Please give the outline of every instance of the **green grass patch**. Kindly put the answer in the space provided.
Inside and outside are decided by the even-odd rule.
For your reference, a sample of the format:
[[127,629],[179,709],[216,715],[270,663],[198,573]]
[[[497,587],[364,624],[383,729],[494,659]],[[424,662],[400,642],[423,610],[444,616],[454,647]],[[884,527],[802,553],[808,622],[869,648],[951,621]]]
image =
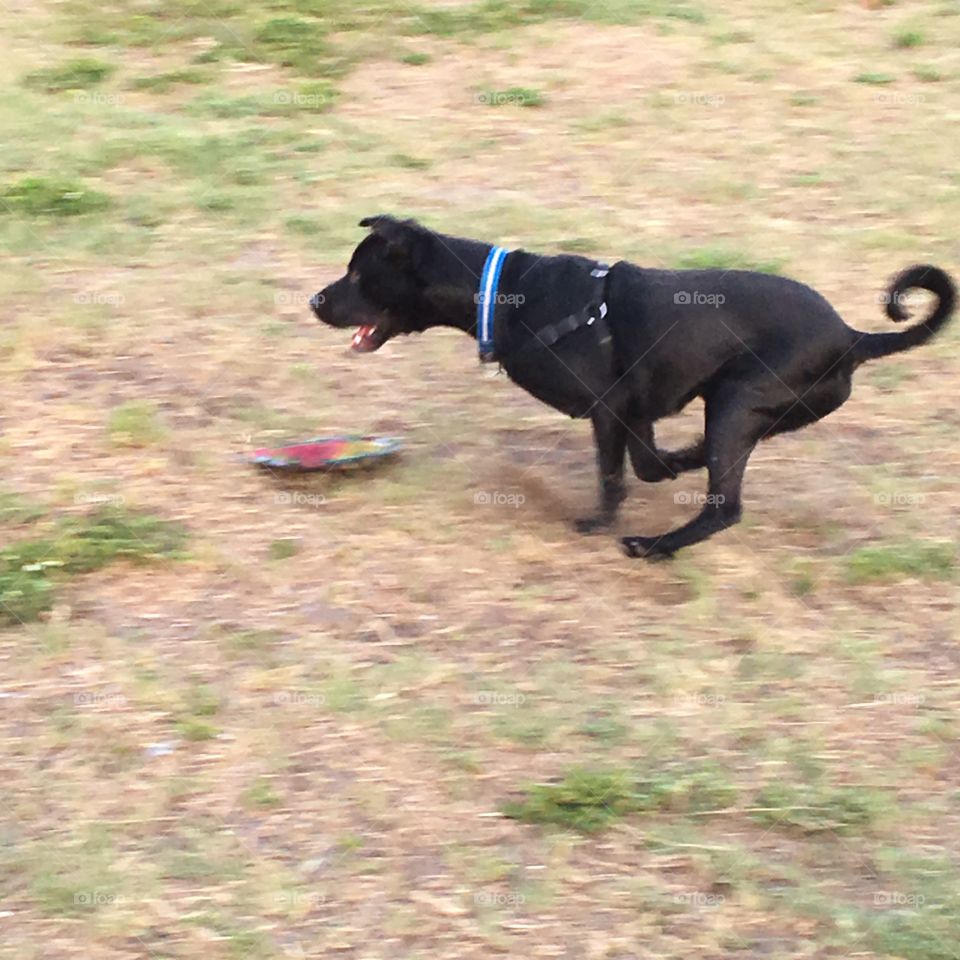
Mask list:
[[674,266],[678,269],[709,269],[732,270],[736,269],[751,270],[773,274],[779,273],[783,266],[783,260],[764,260],[756,259],[739,251],[719,246],[707,246],[683,253],[676,259]]
[[[488,0],[445,6],[411,3],[400,0],[369,0],[361,5],[342,0],[278,0],[269,5],[271,16],[264,18],[260,8],[245,0],[215,0],[199,5],[188,0],[172,0],[168,2],[120,0],[95,13],[81,0],[73,0],[67,6],[70,38],[86,44],[158,47],[213,37],[214,44],[193,59],[205,63],[228,59],[278,64],[306,76],[340,77],[360,58],[374,56],[397,35],[430,35],[468,41],[482,35],[513,30],[524,26],[562,19],[611,24],[633,24],[649,18],[702,23],[707,19],[700,7],[685,0],[607,0],[600,4],[585,0]],[[363,46],[344,39],[350,35],[383,41]],[[403,62],[422,64],[427,54],[407,54]]]
[[547,824],[588,833],[595,832],[630,814],[658,811],[679,813],[708,812],[724,809],[736,800],[737,791],[720,770],[707,766],[696,769],[663,770],[642,777],[625,770],[590,770],[581,768],[570,771],[560,783],[531,785],[523,799],[505,804],[503,810],[506,816],[530,823]]
[[568,19],[607,24],[633,24],[648,18],[673,19],[702,24],[707,18],[698,6],[678,0],[606,0],[602,3],[595,3],[590,0],[526,0],[517,4],[504,0],[481,0],[476,3],[445,7],[411,7],[412,18],[409,23],[410,32],[432,34],[447,37],[468,37],[479,34],[502,31],[556,19]]
[[220,731],[210,720],[220,712],[221,700],[212,688],[204,684],[193,684],[185,694],[183,707],[176,718],[176,732],[184,739],[191,742],[201,742],[215,738]]
[[759,822],[769,826],[782,827],[798,830],[806,834],[829,832],[847,833],[872,826],[891,809],[892,803],[886,795],[868,788],[847,786],[834,787],[817,784],[796,785],[778,781],[762,789],[756,797],[755,805],[758,809],[751,815]]
[[110,415],[107,427],[111,440],[116,446],[140,448],[157,443],[165,437],[166,433],[159,419],[158,410],[154,404],[146,401],[133,401],[115,408]]
[[272,560],[282,560],[289,559],[297,555],[301,549],[301,541],[291,538],[283,538],[271,542],[268,548],[268,554]]
[[488,90],[480,92],[477,96],[477,103],[488,106],[504,106],[541,107],[545,101],[544,95],[536,89],[523,87],[512,87],[502,90]]
[[922,82],[931,83],[939,82],[943,80],[943,73],[938,69],[930,65],[920,65],[913,68],[912,73],[914,77]]
[[48,536],[24,540],[0,550],[0,624],[34,621],[53,604],[56,580],[64,576],[91,572],[121,559],[144,562],[177,555],[186,539],[181,527],[147,516],[108,508],[85,517],[63,520]]
[[902,49],[908,49],[918,47],[924,44],[925,40],[924,34],[919,30],[907,28],[901,28],[895,32],[892,39],[892,43],[895,48]]
[[43,843],[36,846],[27,865],[32,877],[31,892],[42,913],[49,916],[79,917],[88,915],[123,899],[120,893],[120,879],[113,866],[116,855],[104,830],[93,826],[79,843]]
[[853,552],[844,561],[846,579],[851,583],[856,584],[916,577],[921,579],[941,581],[953,579],[956,571],[956,551],[952,544],[915,541],[903,541],[893,544],[864,547]]
[[91,58],[79,58],[54,67],[45,68],[30,72],[23,77],[22,82],[27,87],[50,93],[72,90],[85,89],[96,85],[107,79],[117,69],[111,64]]
[[887,85],[895,82],[895,77],[891,74],[879,72],[863,72],[858,74],[854,78],[855,82],[867,85]]
[[197,85],[207,83],[213,79],[209,73],[195,69],[185,68],[182,69],[134,78],[130,83],[131,89],[161,93],[166,92],[175,87],[185,85]]
[[27,177],[5,188],[0,194],[0,213],[5,211],[29,217],[71,217],[103,211],[111,205],[111,200],[106,194],[89,188],[79,181],[38,177]]
[[31,504],[18,494],[0,490],[0,524],[12,524],[27,523],[40,518],[45,514],[45,510],[38,506]]
[[261,777],[243,793],[244,804],[250,807],[261,809],[269,809],[280,805],[282,801],[280,795],[272,788],[271,780]]

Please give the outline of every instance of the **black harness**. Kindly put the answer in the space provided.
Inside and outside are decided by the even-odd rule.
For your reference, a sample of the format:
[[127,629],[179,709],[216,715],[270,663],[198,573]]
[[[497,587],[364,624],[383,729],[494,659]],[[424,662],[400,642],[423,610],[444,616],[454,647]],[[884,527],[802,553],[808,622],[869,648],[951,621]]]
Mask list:
[[576,313],[569,315],[554,323],[549,324],[537,331],[535,342],[548,347],[552,346],[564,337],[584,326],[597,326],[601,342],[609,342],[610,336],[605,320],[608,310],[606,302],[606,293],[607,279],[610,269],[609,265],[598,263],[590,272],[591,277],[603,281],[598,287],[597,293],[588,305]]
[[614,359],[612,337],[607,320],[607,285],[610,268],[607,264],[597,262],[589,275],[597,281],[595,293],[586,306],[579,310],[541,328],[518,351],[521,355],[525,350],[535,347],[550,348],[572,333],[584,327],[591,327],[595,329],[605,363],[610,370],[614,372]]

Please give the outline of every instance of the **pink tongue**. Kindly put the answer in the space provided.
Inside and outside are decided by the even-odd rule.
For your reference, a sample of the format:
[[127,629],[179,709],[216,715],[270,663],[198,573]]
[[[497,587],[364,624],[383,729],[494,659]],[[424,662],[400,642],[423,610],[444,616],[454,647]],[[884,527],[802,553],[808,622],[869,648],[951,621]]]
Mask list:
[[359,352],[370,352],[375,348],[370,338],[376,328],[372,325],[364,325],[357,329],[351,341],[351,348]]

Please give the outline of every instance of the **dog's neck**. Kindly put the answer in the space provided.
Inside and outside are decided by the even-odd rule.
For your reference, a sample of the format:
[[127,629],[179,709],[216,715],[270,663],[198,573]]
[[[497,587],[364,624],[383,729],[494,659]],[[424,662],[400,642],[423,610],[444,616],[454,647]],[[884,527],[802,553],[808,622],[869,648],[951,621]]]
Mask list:
[[[477,330],[477,299],[484,265],[492,248],[491,244],[440,235],[436,235],[437,249],[437,273],[445,278],[444,282],[426,287],[424,294],[424,329],[439,326],[451,327],[475,337]],[[535,257],[520,250],[511,252],[504,265],[498,289],[499,297],[506,297],[511,291],[511,281],[515,283],[528,267],[524,265],[527,260],[533,261]],[[503,320],[514,307],[502,304],[497,307],[497,320]]]

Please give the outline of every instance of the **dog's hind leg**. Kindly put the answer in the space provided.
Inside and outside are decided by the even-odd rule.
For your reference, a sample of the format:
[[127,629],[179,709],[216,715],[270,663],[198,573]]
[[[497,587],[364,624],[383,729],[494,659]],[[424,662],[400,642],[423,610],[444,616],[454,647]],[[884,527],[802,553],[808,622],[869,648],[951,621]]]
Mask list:
[[787,388],[768,375],[746,382],[736,381],[722,387],[707,400],[706,417],[705,449],[709,476],[708,492],[701,513],[691,521],[677,529],[657,537],[627,537],[621,541],[627,556],[653,558],[669,556],[679,549],[702,540],[738,522],[741,515],[741,486],[748,458],[757,442],[772,426],[775,416],[771,411],[786,401]]
[[653,425],[648,421],[633,419],[628,422],[627,446],[632,466],[637,477],[646,482],[657,482],[668,479],[675,479],[680,473],[701,468],[706,466],[706,454],[703,437],[693,445],[678,451],[668,451],[657,448],[655,444]]
[[615,520],[620,504],[625,496],[623,475],[627,436],[627,427],[624,421],[608,408],[601,407],[592,414],[593,430],[597,453],[597,461],[600,478],[600,503],[597,513],[575,521],[575,527],[579,532],[588,533],[608,526]]

